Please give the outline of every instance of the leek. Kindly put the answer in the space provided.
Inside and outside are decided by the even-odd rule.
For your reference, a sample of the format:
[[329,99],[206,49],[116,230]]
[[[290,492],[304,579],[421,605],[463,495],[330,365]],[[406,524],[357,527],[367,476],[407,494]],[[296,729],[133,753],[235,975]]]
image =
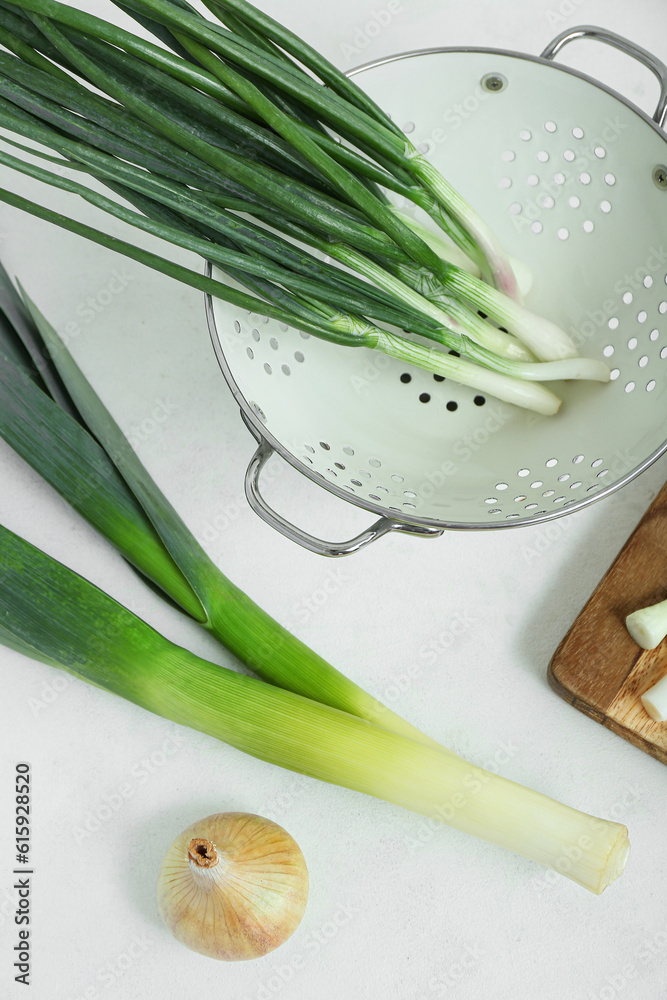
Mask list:
[[550,867],[598,895],[623,872],[629,852],[626,826],[595,818],[471,764],[453,754],[444,753],[327,706],[213,664],[172,643],[90,583],[0,525],[0,554],[4,571],[0,584],[0,642],[125,698],[154,713],[217,738],[262,760],[392,802],[441,821]]
[[52,356],[55,366],[86,427],[56,403],[31,378],[29,372],[0,351],[0,436],[82,515],[119,550],[126,560],[258,675],[271,682],[429,744],[438,745],[330,665],[271,618],[217,569],[141,464],[112,417],[83,376],[64,344],[25,293],[30,337]]

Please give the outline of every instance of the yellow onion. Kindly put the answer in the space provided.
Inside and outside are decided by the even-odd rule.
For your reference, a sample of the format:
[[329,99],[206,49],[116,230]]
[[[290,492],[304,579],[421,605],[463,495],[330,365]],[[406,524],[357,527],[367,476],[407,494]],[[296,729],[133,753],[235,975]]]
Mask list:
[[193,950],[213,958],[229,961],[253,959],[267,954],[287,940],[300,923],[307,903],[309,883],[307,868],[301,850],[289,833],[272,821],[250,813],[233,812],[214,814],[191,825],[177,837],[165,855],[159,874],[157,892],[159,912],[166,926],[180,942]]

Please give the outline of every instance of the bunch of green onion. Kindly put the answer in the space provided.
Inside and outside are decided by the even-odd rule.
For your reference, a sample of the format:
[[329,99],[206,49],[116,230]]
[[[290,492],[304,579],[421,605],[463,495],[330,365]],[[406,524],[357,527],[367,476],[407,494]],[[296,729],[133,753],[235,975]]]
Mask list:
[[[0,164],[78,196],[134,228],[206,257],[233,283],[210,278],[2,188],[0,199],[236,305],[345,346],[373,349],[538,413],[554,414],[561,400],[541,382],[564,379],[609,380],[609,369],[601,359],[581,358],[567,333],[523,307],[512,264],[485,223],[374,102],[355,84],[297,36],[243,0],[207,0],[211,21],[183,0],[124,0],[120,6],[155,36],[158,45],[102,19],[53,0],[0,0],[0,122],[5,135]],[[391,205],[397,195],[424,212],[448,240],[437,239]],[[115,198],[89,187],[82,173],[104,184]]]
[[324,661],[262,611],[215,567],[146,471],[61,340],[27,295],[19,296],[0,267],[0,435],[163,594],[205,628],[262,680],[217,666],[172,643],[96,587],[0,525],[0,643],[128,699],[150,711],[213,736],[266,761],[390,801],[461,829],[546,865],[598,894],[623,871],[629,850],[626,826],[595,818],[471,764],[424,735]]

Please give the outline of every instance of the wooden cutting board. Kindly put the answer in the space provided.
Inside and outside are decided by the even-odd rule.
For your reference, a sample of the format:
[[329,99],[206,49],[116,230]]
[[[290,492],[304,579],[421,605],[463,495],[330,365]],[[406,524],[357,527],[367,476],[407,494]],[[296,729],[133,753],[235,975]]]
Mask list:
[[553,689],[570,704],[667,765],[667,723],[654,723],[643,708],[639,697],[667,672],[667,639],[654,651],[641,650],[628,634],[624,622],[628,613],[667,598],[667,483],[648,510],[560,644],[549,665],[548,680]]

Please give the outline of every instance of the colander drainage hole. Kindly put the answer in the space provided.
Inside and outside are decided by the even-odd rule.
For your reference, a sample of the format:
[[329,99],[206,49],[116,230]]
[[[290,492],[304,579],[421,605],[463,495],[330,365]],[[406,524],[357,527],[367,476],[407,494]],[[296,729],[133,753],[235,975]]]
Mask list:
[[[476,394],[473,399],[474,405],[479,407],[485,405],[486,401],[486,397],[480,394]],[[406,385],[412,383],[412,374],[405,372],[399,376],[400,382]],[[459,408],[459,403],[453,400],[449,400],[446,404],[446,409],[450,412],[454,412]],[[427,392],[421,392],[418,397],[421,403],[426,404],[431,401],[431,394]],[[433,380],[438,383],[446,382],[445,376],[433,373]],[[461,357],[456,351],[451,350],[447,353],[456,357]],[[485,318],[484,314],[478,313]]]

